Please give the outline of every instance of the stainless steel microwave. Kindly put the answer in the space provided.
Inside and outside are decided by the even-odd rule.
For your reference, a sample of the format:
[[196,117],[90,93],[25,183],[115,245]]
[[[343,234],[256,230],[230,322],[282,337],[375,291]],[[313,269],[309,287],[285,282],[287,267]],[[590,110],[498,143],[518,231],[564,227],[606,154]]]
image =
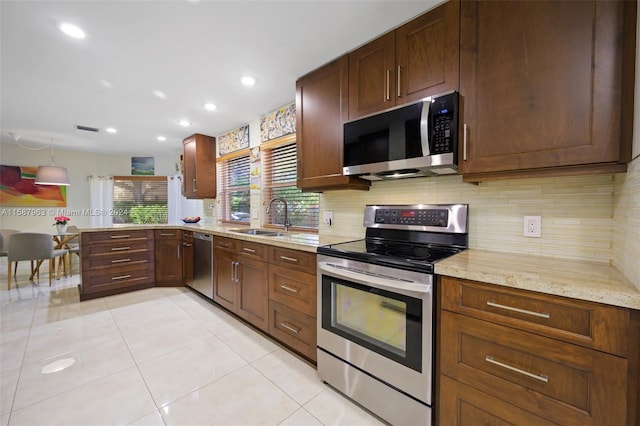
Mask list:
[[355,120],[344,123],[343,168],[343,175],[356,175],[369,180],[379,180],[387,178],[430,176],[457,173],[459,96],[458,92],[451,92],[431,98],[427,98],[416,103],[398,107]]

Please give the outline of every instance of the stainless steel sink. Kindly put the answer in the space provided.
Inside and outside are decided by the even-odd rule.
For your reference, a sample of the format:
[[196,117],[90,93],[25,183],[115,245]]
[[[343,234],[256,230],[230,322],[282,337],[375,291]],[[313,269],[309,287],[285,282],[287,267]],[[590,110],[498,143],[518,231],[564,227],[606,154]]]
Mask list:
[[248,235],[265,236],[282,236],[286,235],[285,233],[273,230],[268,229],[254,228],[247,228],[245,229],[231,229],[228,231],[232,232],[244,234]]

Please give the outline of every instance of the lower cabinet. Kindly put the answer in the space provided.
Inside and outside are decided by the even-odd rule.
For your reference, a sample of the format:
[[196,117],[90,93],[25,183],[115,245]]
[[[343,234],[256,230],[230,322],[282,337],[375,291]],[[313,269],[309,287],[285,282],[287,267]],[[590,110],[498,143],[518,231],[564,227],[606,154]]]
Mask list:
[[229,238],[214,236],[214,301],[223,307],[239,316],[311,361],[316,361],[316,254]]
[[81,247],[82,253],[80,295],[80,300],[86,300],[155,286],[154,239],[154,230],[124,230],[122,231],[108,231],[86,232],[81,233]]
[[182,230],[176,229],[163,229],[159,230],[155,230],[155,268],[156,286],[180,286],[184,284],[183,273],[183,251]]
[[638,371],[638,314],[631,310],[470,281],[444,277],[441,282],[440,294],[441,300],[439,349],[440,373],[438,424],[481,425],[519,424],[524,425],[637,425]]
[[222,237],[214,237],[214,301],[266,332],[268,331],[268,278],[267,249],[265,245]]

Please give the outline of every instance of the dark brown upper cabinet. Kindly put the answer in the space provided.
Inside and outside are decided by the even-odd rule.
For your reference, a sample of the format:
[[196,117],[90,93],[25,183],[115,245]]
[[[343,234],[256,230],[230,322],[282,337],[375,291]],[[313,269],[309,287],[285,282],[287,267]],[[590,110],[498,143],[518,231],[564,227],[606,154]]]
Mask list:
[[182,183],[183,196],[190,199],[216,198],[216,143],[215,138],[200,134],[195,134],[183,140],[183,155],[182,159],[183,173],[183,185]]
[[460,61],[460,92],[464,100],[460,145],[459,168],[466,182],[494,179],[588,173],[608,173],[625,171],[630,155],[633,102],[633,72],[635,60],[635,33],[636,3],[619,1],[464,1],[461,6]]
[[459,33],[460,3],[456,0],[448,2],[357,49],[349,54],[349,121],[364,116],[399,105],[457,89],[459,84]]
[[342,176],[343,158],[343,123],[347,118],[347,78],[348,64],[347,57],[344,56],[300,78],[296,83],[297,145],[298,169],[297,186],[304,191],[321,191],[331,189],[368,189],[371,182],[350,176]]

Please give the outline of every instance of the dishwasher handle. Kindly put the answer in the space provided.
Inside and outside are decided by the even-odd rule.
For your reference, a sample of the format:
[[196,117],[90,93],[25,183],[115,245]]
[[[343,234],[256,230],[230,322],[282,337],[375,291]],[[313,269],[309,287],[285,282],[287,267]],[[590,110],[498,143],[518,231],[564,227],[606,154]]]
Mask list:
[[198,239],[202,240],[211,241],[213,240],[213,236],[210,234],[203,233],[199,232],[193,232],[195,233],[193,235],[194,239]]

